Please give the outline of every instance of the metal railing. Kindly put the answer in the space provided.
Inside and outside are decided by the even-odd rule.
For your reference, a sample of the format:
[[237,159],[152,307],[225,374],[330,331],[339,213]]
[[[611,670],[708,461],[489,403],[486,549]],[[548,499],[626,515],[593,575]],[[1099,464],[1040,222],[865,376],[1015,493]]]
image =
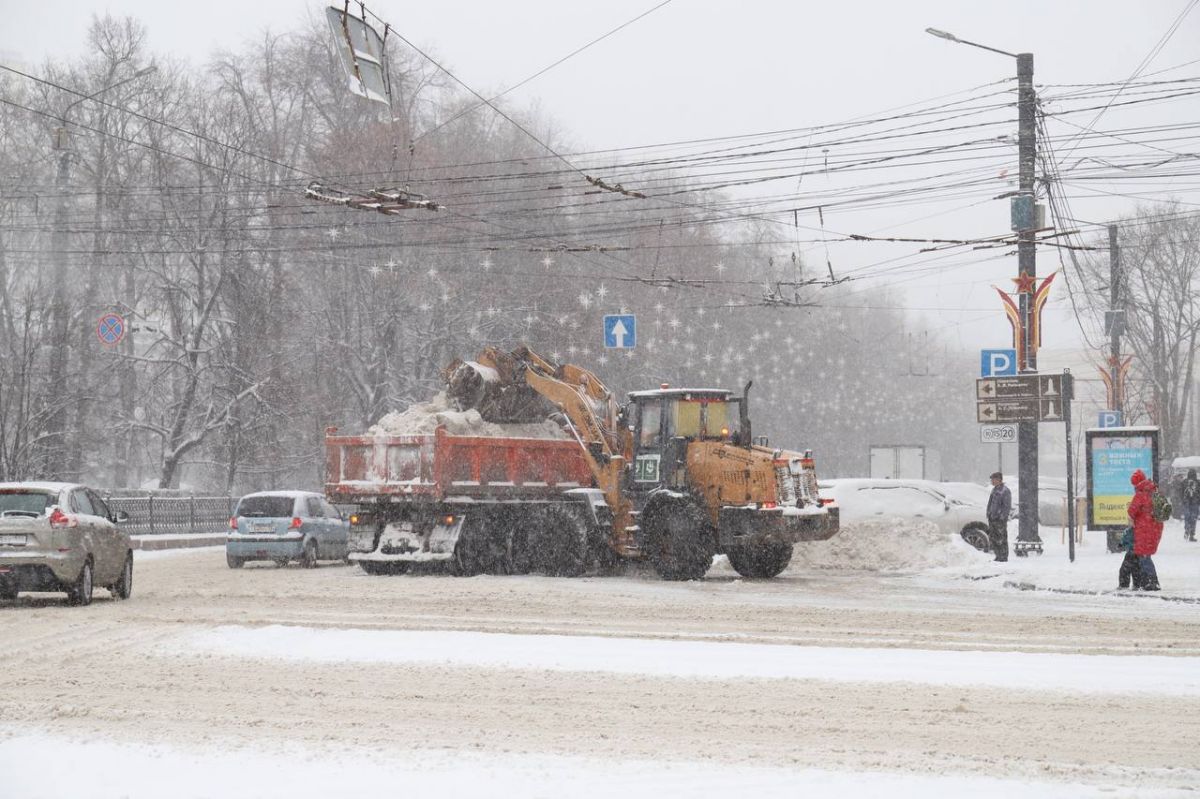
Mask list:
[[223,496],[213,497],[200,496],[168,497],[151,495],[132,497],[108,496],[104,498],[112,512],[123,511],[129,515],[129,520],[120,524],[121,528],[131,534],[179,534],[221,532],[227,529],[229,519],[240,497]]

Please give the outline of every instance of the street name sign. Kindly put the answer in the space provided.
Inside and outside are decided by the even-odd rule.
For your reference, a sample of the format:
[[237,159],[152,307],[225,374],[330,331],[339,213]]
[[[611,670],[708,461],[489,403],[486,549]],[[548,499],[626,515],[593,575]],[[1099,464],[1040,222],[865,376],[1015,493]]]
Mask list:
[[1017,441],[1018,429],[1016,424],[983,424],[980,428],[980,437],[982,443],[1011,443]]

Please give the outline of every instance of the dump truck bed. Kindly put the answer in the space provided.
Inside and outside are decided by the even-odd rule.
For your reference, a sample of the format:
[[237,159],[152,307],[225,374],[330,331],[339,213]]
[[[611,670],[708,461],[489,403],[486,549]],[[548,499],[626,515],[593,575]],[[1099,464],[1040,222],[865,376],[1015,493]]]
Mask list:
[[594,478],[578,442],[574,440],[497,437],[453,436],[440,426],[430,435],[380,436],[338,436],[333,428],[326,435],[327,463],[326,494],[333,502],[354,503],[377,501],[384,498],[441,501],[457,497],[500,500],[559,496],[568,489],[594,486]]

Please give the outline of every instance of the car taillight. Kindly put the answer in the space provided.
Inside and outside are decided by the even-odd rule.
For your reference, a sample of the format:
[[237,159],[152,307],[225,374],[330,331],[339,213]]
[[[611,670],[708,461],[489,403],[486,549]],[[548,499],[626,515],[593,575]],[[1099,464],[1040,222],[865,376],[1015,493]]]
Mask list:
[[302,525],[302,521],[300,517],[293,517],[291,521],[289,529],[299,529]]
[[229,528],[232,530],[238,530],[237,520],[237,516],[232,516],[234,517],[230,517],[229,524]]
[[772,501],[768,501],[770,502],[764,502],[760,504],[763,509],[773,509],[777,507],[777,503]]
[[77,520],[73,517],[63,512],[61,508],[55,507],[49,518],[49,523],[52,528],[65,528],[77,526]]

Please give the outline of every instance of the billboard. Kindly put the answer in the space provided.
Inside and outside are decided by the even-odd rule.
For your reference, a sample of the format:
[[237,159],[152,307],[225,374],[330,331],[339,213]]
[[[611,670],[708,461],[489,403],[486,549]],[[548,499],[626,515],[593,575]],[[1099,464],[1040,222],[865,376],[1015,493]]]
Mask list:
[[1114,428],[1091,429],[1086,432],[1087,498],[1087,529],[1116,531],[1130,525],[1126,510],[1134,494],[1130,476],[1139,468],[1157,483],[1159,429],[1155,427],[1118,427]]

